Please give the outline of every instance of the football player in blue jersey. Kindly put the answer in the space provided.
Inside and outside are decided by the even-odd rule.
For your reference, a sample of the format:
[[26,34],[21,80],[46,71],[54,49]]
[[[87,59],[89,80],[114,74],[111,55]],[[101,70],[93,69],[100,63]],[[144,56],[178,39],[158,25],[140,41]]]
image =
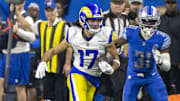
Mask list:
[[168,50],[170,43],[170,38],[167,34],[157,30],[157,28],[160,23],[160,17],[159,13],[155,7],[151,6],[146,6],[140,10],[138,18],[139,24],[139,26],[127,26],[125,30],[122,37],[119,39],[115,41],[116,46],[118,47],[123,44],[125,43],[129,43],[129,59],[127,73],[127,77],[124,89],[123,96],[123,101],[136,101],[138,92],[141,87],[144,87],[153,99],[155,101],[168,101],[168,96],[165,85],[159,74],[157,70],[157,65],[161,70],[168,71],[170,70],[170,57],[168,51]]
[[[69,28],[64,40],[58,45],[54,48],[53,48],[46,52],[42,59],[40,64],[39,64],[36,76],[41,78],[45,76],[45,71],[47,71],[47,66],[46,62],[51,59],[53,55],[57,54],[69,47],[72,47],[74,59],[72,68],[67,80],[67,84],[69,89],[69,96],[70,101],[93,101],[93,99],[96,88],[99,85],[100,79],[102,72],[108,75],[112,75],[114,71],[115,70],[120,66],[119,57],[116,50],[114,43],[115,34],[113,30],[109,27],[107,27],[103,26],[103,14],[101,8],[100,8],[95,4],[89,4],[84,6],[80,9],[79,16],[79,22],[81,26],[81,27],[77,26],[73,26]],[[106,53],[106,52],[110,53],[113,57],[113,65],[111,66],[108,62],[104,61],[98,61],[99,56],[100,56]]]

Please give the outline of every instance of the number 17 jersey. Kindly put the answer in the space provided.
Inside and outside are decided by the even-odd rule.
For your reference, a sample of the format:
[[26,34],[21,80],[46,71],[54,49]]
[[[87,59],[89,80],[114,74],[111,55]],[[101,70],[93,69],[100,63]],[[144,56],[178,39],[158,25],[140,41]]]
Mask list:
[[100,77],[102,73],[99,68],[98,65],[98,60],[97,58],[101,55],[105,53],[105,48],[114,40],[115,36],[115,34],[113,30],[109,27],[102,27],[101,31],[95,34],[93,37],[86,39],[83,36],[83,31],[81,27],[73,26],[74,27],[70,27],[65,38],[66,38],[67,43],[72,47],[73,51],[73,56],[74,58],[73,63],[74,67],[80,71],[88,74],[93,76]]

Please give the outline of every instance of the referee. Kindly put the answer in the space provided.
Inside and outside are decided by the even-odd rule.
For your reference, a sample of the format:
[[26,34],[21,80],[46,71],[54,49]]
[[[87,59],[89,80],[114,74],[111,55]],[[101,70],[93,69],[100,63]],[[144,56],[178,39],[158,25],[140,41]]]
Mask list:
[[[46,67],[47,72],[48,72],[44,82],[43,96],[45,100],[46,101],[66,101],[67,97],[67,90],[66,79],[65,75],[67,75],[68,74],[71,67],[71,65],[70,65],[72,53],[67,52],[68,53],[67,55],[65,51],[60,54],[53,56],[53,58],[49,61],[47,63],[48,68],[47,69]],[[49,49],[54,47],[60,43],[64,36],[68,28],[68,26],[64,20],[59,21],[56,16],[57,12],[56,11],[56,6],[54,2],[52,1],[47,1],[45,5],[45,14],[48,20],[47,21],[43,21],[39,23],[37,23],[33,26],[32,30],[40,35],[41,51],[41,57],[43,57],[44,53],[49,50]],[[42,76],[38,74],[45,74],[44,72],[42,73],[41,71],[46,68],[42,68],[38,68],[36,72],[35,78],[42,79]],[[65,72],[65,74],[62,73]],[[66,60],[66,64],[65,62]]]

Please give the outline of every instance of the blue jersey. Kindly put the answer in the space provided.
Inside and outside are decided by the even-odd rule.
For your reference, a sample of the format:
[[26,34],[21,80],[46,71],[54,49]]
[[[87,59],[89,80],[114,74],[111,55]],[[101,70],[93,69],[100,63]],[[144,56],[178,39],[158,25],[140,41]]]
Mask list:
[[170,38],[167,34],[157,30],[154,31],[154,33],[151,38],[145,41],[141,38],[140,33],[140,27],[131,25],[131,26],[126,27],[126,28],[123,34],[123,39],[124,39],[129,43],[129,47],[128,51],[129,55],[128,69],[130,69],[136,72],[144,72],[142,73],[150,72],[156,70],[156,64],[153,56],[152,49],[164,50],[168,48],[170,44]]

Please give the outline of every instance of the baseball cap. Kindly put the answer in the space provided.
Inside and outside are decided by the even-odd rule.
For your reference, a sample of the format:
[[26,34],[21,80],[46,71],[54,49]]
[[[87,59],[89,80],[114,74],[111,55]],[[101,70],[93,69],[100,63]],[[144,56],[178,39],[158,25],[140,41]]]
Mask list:
[[141,3],[142,5],[143,1],[144,0],[130,0],[130,3],[135,3],[133,2]]
[[38,9],[39,12],[39,6],[35,3],[30,3],[30,6],[29,4],[28,9],[31,8],[33,8]]
[[56,4],[52,1],[49,1],[45,3],[45,9],[48,8],[56,9],[54,8],[56,8]]
[[122,3],[126,0],[111,0],[111,2],[118,2]]

